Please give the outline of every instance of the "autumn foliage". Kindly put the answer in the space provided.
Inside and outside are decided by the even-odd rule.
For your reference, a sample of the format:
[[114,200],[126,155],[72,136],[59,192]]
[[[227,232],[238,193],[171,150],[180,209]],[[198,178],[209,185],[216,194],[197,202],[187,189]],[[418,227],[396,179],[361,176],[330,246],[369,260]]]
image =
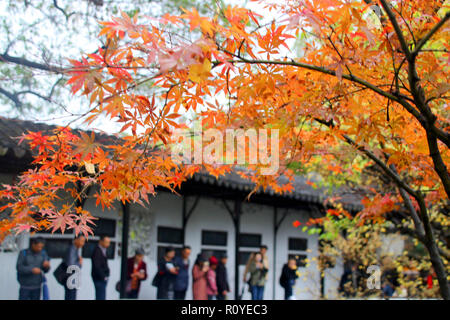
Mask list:
[[[297,173],[317,172],[329,177],[323,184],[358,186],[364,190],[364,210],[356,215],[362,224],[383,221],[388,213],[405,207],[408,226],[429,251],[433,266],[440,275],[441,294],[448,298],[447,267],[443,261],[447,249],[434,234],[431,221],[443,212],[448,214],[440,222],[448,225],[450,138],[448,83],[450,58],[449,7],[446,1],[368,1],[347,0],[297,1],[287,0],[264,5],[280,17],[262,24],[262,17],[247,9],[236,7],[218,7],[215,17],[202,17],[195,9],[185,10],[181,16],[166,14],[160,18],[130,17],[124,13],[103,23],[99,37],[105,37],[106,45],[95,53],[71,60],[73,67],[68,70],[72,92],[86,96],[91,105],[85,117],[87,124],[101,116],[121,124],[121,135],[113,142],[103,143],[93,134],[80,133],[59,127],[53,134],[29,133],[21,138],[36,151],[35,168],[24,173],[17,184],[5,187],[0,195],[9,201],[1,210],[12,210],[11,217],[0,222],[0,234],[43,227],[74,228],[76,232],[88,233],[92,216],[78,205],[89,187],[98,186],[93,193],[98,206],[110,207],[117,201],[145,202],[158,185],[173,190],[202,166],[180,166],[170,158],[167,148],[173,142],[171,134],[175,128],[189,127],[180,116],[190,111],[206,127],[220,130],[246,128],[276,128],[280,130],[280,169],[277,175],[269,176],[260,175],[261,165],[249,165],[247,177],[263,188],[271,187],[278,192],[287,192],[293,188],[291,184],[279,185],[277,179],[281,174],[291,179]],[[215,176],[231,170],[232,164],[203,166]],[[350,214],[343,209],[334,207],[331,213],[337,216]],[[177,28],[189,28],[190,38],[176,32]]]

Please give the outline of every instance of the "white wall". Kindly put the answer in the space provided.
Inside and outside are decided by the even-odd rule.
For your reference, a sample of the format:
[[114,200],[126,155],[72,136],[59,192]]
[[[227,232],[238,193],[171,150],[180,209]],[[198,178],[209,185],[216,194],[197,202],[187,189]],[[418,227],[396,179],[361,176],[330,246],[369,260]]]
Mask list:
[[[277,284],[275,288],[276,292],[275,299],[284,299],[284,290],[278,283],[283,265],[287,262],[288,254],[297,252],[290,252],[288,249],[288,240],[290,237],[297,238],[306,238],[308,250],[305,252],[298,252],[300,254],[306,254],[309,261],[309,266],[305,267],[299,268],[300,276],[297,280],[294,289],[294,294],[297,299],[316,299],[320,297],[320,273],[317,265],[318,245],[318,235],[309,235],[301,231],[302,227],[297,228],[293,227],[292,223],[297,220],[301,222],[303,226],[309,219],[308,213],[289,209],[288,214],[281,224],[278,231],[277,238],[276,263],[276,278]],[[283,209],[278,209],[279,217],[285,210]]]
[[[157,227],[161,226],[181,228],[182,220],[182,198],[173,194],[165,192],[159,192],[156,197],[151,197],[148,208],[139,207],[136,205],[131,207],[130,214],[131,215],[137,210],[145,211],[149,215],[152,222],[151,229],[149,236],[149,240],[151,244],[150,248],[150,252],[146,252],[145,263],[146,261],[147,267],[148,279],[141,283],[141,287],[139,297],[141,299],[156,299],[156,288],[151,285],[151,282],[157,270]],[[133,252],[129,252],[129,256],[133,256]]]
[[[245,202],[242,206],[241,224],[240,227],[241,233],[260,234],[262,235],[261,243],[268,246],[267,256],[269,261],[269,266],[268,279],[265,286],[264,293],[264,299],[273,299],[273,285],[274,275],[273,264],[274,254],[273,247],[274,249],[273,241],[274,237],[273,216],[274,214],[273,207]],[[242,281],[245,265],[240,265],[239,272],[240,290],[242,290]],[[251,295],[246,287],[243,299],[251,299]],[[258,251],[260,248],[241,248],[241,251]]]
[[[270,268],[269,276],[264,295],[264,299],[273,299],[273,287],[275,283],[275,299],[283,299],[284,293],[278,282],[282,268],[288,257],[288,237],[303,237],[308,239],[308,252],[300,252],[308,255],[311,265],[307,268],[301,268],[302,276],[297,282],[295,292],[298,299],[311,298],[318,298],[320,294],[320,276],[315,259],[318,251],[317,235],[312,236],[301,232],[301,228],[294,228],[291,223],[297,219],[303,223],[308,220],[308,215],[304,212],[291,210],[279,228],[276,254],[274,258],[274,246],[273,207],[248,203],[244,203],[242,208],[241,225],[241,233],[254,233],[262,235],[262,243],[268,246],[268,255]],[[192,247],[191,266],[201,249],[226,249],[228,256],[228,271],[231,290],[229,298],[234,298],[235,235],[233,222],[221,200],[202,197],[188,222],[186,230],[186,244]],[[182,197],[166,192],[161,192],[155,197],[150,199],[151,204],[146,208],[132,204],[130,211],[131,215],[138,212],[148,215],[152,222],[148,236],[150,244],[150,250],[145,258],[147,265],[149,277],[141,286],[140,299],[156,299],[156,289],[150,283],[156,271],[157,260],[157,227],[162,226],[182,228]],[[17,299],[19,289],[16,279],[15,265],[17,257],[17,252],[0,252],[0,299]],[[108,261],[111,269],[111,275],[107,288],[107,299],[118,299],[118,294],[115,290],[115,285],[120,277],[120,243],[121,233],[120,227],[118,223],[115,237],[116,247],[115,259]],[[94,288],[91,277],[91,260],[85,257],[82,270],[82,287],[78,293],[79,299],[94,300]],[[227,231],[227,247],[201,246],[201,230]],[[52,272],[60,264],[60,259],[51,259],[52,267],[48,277],[51,299],[63,299],[64,295],[63,287],[57,284]],[[96,216],[117,219],[121,219],[121,208],[103,211],[95,206],[95,199],[86,201],[85,208]],[[239,282],[241,287],[244,266],[240,266]],[[192,205],[195,197],[190,197],[187,202],[188,210]],[[187,294],[188,299],[192,298],[191,282]],[[243,299],[249,299],[250,295],[247,291]],[[283,214],[283,209],[279,209],[279,216]],[[232,202],[228,202],[230,208],[234,207]],[[329,282],[326,286],[332,286],[333,282]],[[254,251],[258,248],[245,248]],[[128,252],[130,256],[135,252]],[[23,241],[26,245],[29,241]]]

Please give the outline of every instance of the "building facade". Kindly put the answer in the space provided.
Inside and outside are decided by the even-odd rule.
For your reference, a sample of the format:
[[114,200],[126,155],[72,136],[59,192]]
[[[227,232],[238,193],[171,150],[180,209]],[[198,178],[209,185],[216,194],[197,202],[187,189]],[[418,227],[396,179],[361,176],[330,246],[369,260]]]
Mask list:
[[[168,245],[180,249],[184,244],[192,247],[191,267],[197,254],[219,255],[225,252],[228,256],[228,271],[231,290],[229,298],[237,298],[244,286],[243,299],[249,299],[250,295],[243,283],[243,273],[249,254],[258,250],[260,245],[267,245],[270,268],[264,295],[264,299],[283,299],[285,293],[279,283],[282,267],[292,255],[299,261],[301,277],[297,281],[294,291],[297,299],[335,298],[343,265],[339,262],[331,269],[327,269],[324,275],[320,274],[317,261],[320,248],[317,234],[311,235],[292,225],[297,220],[303,223],[324,213],[323,203],[325,199],[322,192],[309,186],[303,178],[298,177],[294,183],[295,191],[285,195],[276,194],[271,191],[258,191],[248,201],[247,196],[252,189],[252,184],[233,173],[217,179],[205,173],[199,173],[182,185],[177,195],[165,190],[158,190],[157,195],[151,198],[149,206],[143,207],[137,204],[117,205],[112,211],[96,207],[93,199],[88,198],[83,207],[98,218],[94,232],[83,249],[83,260],[81,287],[78,294],[79,299],[94,299],[94,286],[90,275],[91,269],[90,255],[98,240],[98,235],[103,234],[110,236],[112,240],[108,255],[111,274],[107,289],[107,299],[119,299],[119,294],[114,288],[121,277],[122,255],[123,250],[127,251],[127,256],[132,256],[137,247],[145,248],[149,279],[141,284],[140,299],[156,299],[156,289],[150,283],[156,271],[157,262]],[[0,118],[0,183],[12,183],[17,174],[28,166],[32,158],[29,150],[16,144],[10,137],[19,136],[27,130],[52,130],[49,126],[30,122]],[[28,247],[30,235],[23,234],[14,238],[10,237],[2,243],[0,250],[0,299],[17,299],[19,288],[16,278],[15,266],[19,250]],[[53,272],[74,235],[70,232],[53,234],[41,232],[31,236],[43,236],[46,240],[46,249],[51,259],[51,269],[47,276],[51,299],[64,299],[64,288],[56,282]],[[344,205],[350,210],[356,211],[359,207],[349,202]],[[191,284],[187,294],[188,299],[192,298]]]

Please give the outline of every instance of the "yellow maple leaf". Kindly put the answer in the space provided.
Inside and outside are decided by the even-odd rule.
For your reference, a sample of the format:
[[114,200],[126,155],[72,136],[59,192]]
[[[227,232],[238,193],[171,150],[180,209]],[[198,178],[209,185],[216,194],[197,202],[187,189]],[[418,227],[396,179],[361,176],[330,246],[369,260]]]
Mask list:
[[190,65],[188,78],[192,81],[198,83],[205,79],[209,76],[211,68],[211,64],[210,60],[206,59],[205,59],[203,63],[197,64],[191,66]]

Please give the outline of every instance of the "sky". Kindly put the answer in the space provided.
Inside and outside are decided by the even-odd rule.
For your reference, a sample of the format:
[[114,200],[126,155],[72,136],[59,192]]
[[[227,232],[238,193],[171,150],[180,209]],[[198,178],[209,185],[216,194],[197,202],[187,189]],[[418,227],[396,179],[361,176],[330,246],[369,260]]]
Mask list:
[[[83,53],[95,52],[100,42],[93,42],[89,34],[92,30],[83,29],[71,34],[72,39],[67,39],[63,29],[56,29],[38,10],[27,10],[9,17],[6,9],[7,1],[0,1],[0,17],[7,22],[12,34],[24,34],[28,37],[27,42],[31,43],[30,47],[24,47],[23,42],[15,41],[8,54],[19,56],[25,55],[27,59],[37,61],[41,60],[40,42],[34,41],[28,39],[38,39],[45,42],[46,46],[52,49],[52,53],[64,58],[79,59]],[[61,104],[65,108],[58,108],[50,113],[45,111],[45,102],[36,97],[34,101],[32,95],[30,100],[42,105],[42,110],[35,111],[31,110],[23,114],[11,113],[7,106],[0,105],[0,115],[17,116],[22,119],[30,120],[65,126],[70,123],[71,127],[87,128],[87,126],[75,116],[71,116],[67,111],[74,114],[79,114],[88,109],[88,102],[86,97],[72,96],[69,91],[70,87],[66,86],[61,94]],[[251,1],[225,0],[225,4],[240,5],[250,9],[263,16],[262,24],[268,22],[278,17],[276,13],[270,12],[257,2]],[[93,123],[89,128],[110,133],[118,132],[120,127],[117,123],[103,117]],[[48,78],[49,89],[53,83],[59,76],[50,76],[44,72],[34,71],[33,80],[44,77]],[[0,51],[4,53],[4,46],[13,39],[8,39],[4,32],[0,37]],[[107,8],[98,14],[100,19],[106,19],[111,16]],[[75,27],[84,21],[74,21],[71,26],[69,18],[69,27]],[[10,79],[0,79],[6,81],[19,81],[11,77]],[[63,59],[63,65],[68,65],[67,59]],[[226,101],[224,95],[217,99]],[[17,83],[17,91],[23,89]],[[86,1],[81,1],[79,5],[84,5]],[[192,118],[192,115],[186,115],[187,118]],[[23,29],[31,24],[31,28]],[[43,92],[47,92],[46,88],[42,88]],[[85,10],[90,10],[87,6]]]

